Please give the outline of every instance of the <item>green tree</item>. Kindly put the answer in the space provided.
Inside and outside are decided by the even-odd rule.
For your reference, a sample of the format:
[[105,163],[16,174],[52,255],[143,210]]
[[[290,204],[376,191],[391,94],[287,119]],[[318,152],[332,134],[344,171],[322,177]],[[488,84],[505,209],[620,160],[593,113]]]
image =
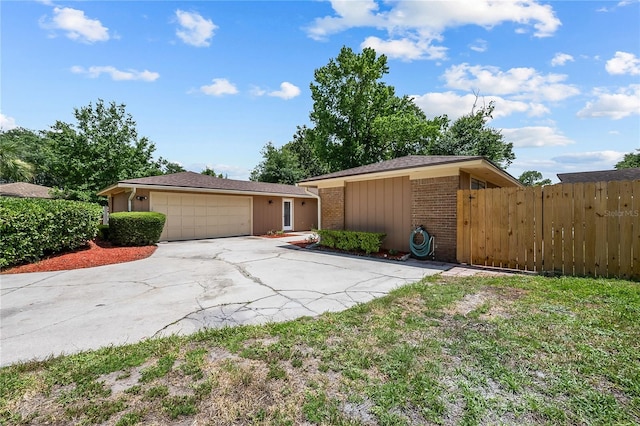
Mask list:
[[522,173],[518,179],[523,185],[528,186],[538,186],[549,185],[552,183],[549,178],[543,179],[543,176],[541,172],[530,170],[532,171],[526,171]]
[[121,180],[161,174],[165,159],[153,160],[154,145],[145,137],[139,137],[136,128],[136,124],[131,115],[126,112],[125,105],[112,102],[107,105],[100,98],[95,105],[91,103],[87,106],[73,109],[77,122],[76,126],[58,120],[45,135],[50,146],[52,157],[48,172],[54,184],[66,198],[97,201],[96,192]]
[[163,174],[171,174],[176,173],[183,172],[187,171],[179,164],[174,162],[170,162],[165,160],[162,160],[162,166],[161,164]]
[[615,165],[615,169],[634,168],[640,167],[640,149],[636,149],[637,153],[631,153],[625,154],[622,160]]
[[262,150],[261,153],[264,159],[260,164],[253,169],[250,175],[250,180],[255,181],[275,183],[288,184],[293,185],[305,177],[305,170],[301,167],[299,157],[286,145],[280,148],[275,148],[271,142],[268,142]]
[[515,158],[513,151],[513,144],[505,142],[499,130],[487,126],[487,121],[492,118],[494,106],[492,101],[488,106],[475,110],[475,106],[471,113],[460,117],[452,125],[446,116],[440,117],[442,128],[442,134],[429,149],[429,154],[436,155],[462,155],[483,156],[489,159],[502,168],[508,167]]
[[220,178],[227,178],[221,173],[216,173],[215,170],[207,166],[201,173],[201,174],[215,177]]
[[4,181],[15,182],[27,182],[32,180],[34,176],[34,166],[21,159],[21,151],[17,142],[8,138],[2,137],[0,139],[0,179]]
[[292,140],[283,146],[296,156],[298,160],[298,167],[303,171],[301,179],[328,173],[328,168],[326,162],[321,159],[317,154],[314,148],[316,145],[314,140],[315,134],[312,130],[304,126],[297,126],[296,133],[293,135]]
[[357,54],[347,47],[343,47],[337,57],[313,73],[315,82],[310,85],[313,103],[310,120],[316,126],[310,130],[313,134],[309,139],[313,141],[315,154],[323,162],[322,166],[330,172],[372,163],[411,153],[425,153],[436,129],[426,118],[421,110],[407,97],[400,98],[395,95],[395,89],[379,80],[389,72],[386,55],[377,56],[372,48],[364,48],[361,54]]

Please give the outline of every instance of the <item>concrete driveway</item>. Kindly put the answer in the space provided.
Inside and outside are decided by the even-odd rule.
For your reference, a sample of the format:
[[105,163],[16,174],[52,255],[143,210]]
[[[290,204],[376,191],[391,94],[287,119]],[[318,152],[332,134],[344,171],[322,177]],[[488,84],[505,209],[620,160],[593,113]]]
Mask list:
[[383,261],[299,249],[285,242],[304,238],[267,239],[256,236],[218,239],[162,243],[150,258],[134,262],[70,271],[6,275],[0,277],[1,302],[0,349],[0,365],[114,345],[133,343],[146,338],[174,334],[187,334],[203,328],[283,321],[305,316],[314,316],[327,311],[338,311],[383,295],[397,287],[446,270],[451,266],[412,260],[405,262]]

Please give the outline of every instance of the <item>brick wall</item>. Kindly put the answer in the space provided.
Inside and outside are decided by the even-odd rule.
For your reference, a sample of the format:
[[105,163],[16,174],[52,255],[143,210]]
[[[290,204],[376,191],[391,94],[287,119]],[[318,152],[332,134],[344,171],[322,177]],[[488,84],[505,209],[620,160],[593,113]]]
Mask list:
[[438,261],[456,262],[456,227],[457,191],[459,187],[459,176],[454,176],[415,180],[411,180],[411,216],[412,226],[424,225],[428,233],[434,237],[436,248],[435,254]]
[[339,230],[344,229],[345,219],[344,212],[345,214],[344,203],[345,198],[344,187],[336,187],[334,188],[323,188],[319,189],[319,195],[321,199],[321,225],[322,229]]

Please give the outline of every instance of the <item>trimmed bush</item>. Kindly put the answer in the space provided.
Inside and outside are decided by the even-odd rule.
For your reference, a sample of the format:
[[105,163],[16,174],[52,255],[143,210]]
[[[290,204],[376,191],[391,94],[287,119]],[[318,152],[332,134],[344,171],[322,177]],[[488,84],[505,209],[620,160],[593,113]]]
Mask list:
[[155,212],[118,212],[110,214],[109,221],[109,238],[111,242],[117,245],[128,246],[142,246],[155,244],[159,241],[164,225],[166,219],[164,214]]
[[386,235],[385,233],[380,233],[356,231],[334,230],[320,230],[316,231],[320,238],[319,245],[349,251],[363,251],[368,254],[378,252]]
[[7,197],[0,197],[0,267],[6,267],[39,260],[46,255],[66,250],[71,250],[85,245],[96,236],[102,210],[98,204],[56,199],[27,199]]
[[109,241],[109,225],[100,224],[98,227],[97,237],[105,241]]

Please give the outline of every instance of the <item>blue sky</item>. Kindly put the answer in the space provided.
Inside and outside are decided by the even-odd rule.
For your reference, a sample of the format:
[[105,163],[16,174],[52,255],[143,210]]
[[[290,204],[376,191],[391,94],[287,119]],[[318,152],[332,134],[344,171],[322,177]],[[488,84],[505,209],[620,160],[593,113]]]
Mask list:
[[0,126],[5,130],[18,126],[34,130],[46,130],[58,120],[74,123],[73,110],[100,99],[126,104],[141,134],[156,144],[156,154],[196,172],[208,166],[235,179],[245,179],[262,158],[259,150],[269,141],[278,147],[290,141],[298,125],[308,124],[312,104],[309,87],[314,70],[326,64],[345,45],[357,51],[369,46],[388,56],[390,71],[383,80],[396,88],[396,95],[411,95],[429,118],[446,113],[453,119],[471,111],[476,92],[480,103],[496,102],[491,126],[502,130],[505,140],[514,144],[516,159],[508,171],[516,177],[526,170],[537,170],[557,182],[556,173],[609,169],[627,153],[640,148],[640,4],[639,0],[607,1],[373,1],[93,1],[1,1]]

